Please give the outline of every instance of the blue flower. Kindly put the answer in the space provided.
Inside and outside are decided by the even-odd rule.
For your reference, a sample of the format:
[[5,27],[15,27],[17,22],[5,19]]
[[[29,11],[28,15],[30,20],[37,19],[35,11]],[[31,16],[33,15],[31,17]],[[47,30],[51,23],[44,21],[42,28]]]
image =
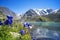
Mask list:
[[10,16],[7,16],[8,19],[3,23],[6,25],[12,25],[13,21],[12,18],[14,17]]
[[23,25],[24,27],[28,27],[28,25],[24,24]]
[[11,26],[13,22],[11,19],[8,19],[8,22]]
[[32,38],[32,40],[37,40],[34,38]]
[[0,25],[3,25],[2,21],[0,21]]
[[20,34],[23,35],[25,34],[25,31],[24,30],[20,30]]
[[13,17],[8,15],[7,18],[9,19],[13,19]]
[[9,19],[5,21],[4,24],[7,25],[12,25],[12,23],[13,21]]
[[32,25],[28,23],[27,23],[26,24],[28,27]]
[[25,22],[26,23],[23,23],[24,28],[25,27],[29,27],[28,28],[32,25],[30,24]]
[[6,25],[8,25],[8,20],[7,20],[3,23]]

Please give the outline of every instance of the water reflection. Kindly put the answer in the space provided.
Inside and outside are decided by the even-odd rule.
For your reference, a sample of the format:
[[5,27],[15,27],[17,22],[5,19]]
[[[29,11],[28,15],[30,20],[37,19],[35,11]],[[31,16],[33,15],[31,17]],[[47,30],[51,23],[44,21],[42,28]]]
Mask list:
[[55,39],[59,39],[60,35],[59,37],[60,34],[55,31],[49,30],[45,28],[40,28],[42,27],[38,28],[40,27],[36,28],[35,29],[31,31],[31,35],[37,39],[42,39],[43,37],[44,40],[48,38],[52,39],[50,40]]
[[32,36],[33,37],[37,39],[35,40],[60,40],[60,23],[58,22],[37,22],[33,23],[33,22],[29,24],[31,24],[35,26],[34,28],[30,30],[30,32]]
[[35,40],[55,40],[57,39],[49,38],[39,38],[37,39]]
[[31,24],[37,27],[41,27],[46,28],[50,30],[60,31],[60,22],[28,22]]

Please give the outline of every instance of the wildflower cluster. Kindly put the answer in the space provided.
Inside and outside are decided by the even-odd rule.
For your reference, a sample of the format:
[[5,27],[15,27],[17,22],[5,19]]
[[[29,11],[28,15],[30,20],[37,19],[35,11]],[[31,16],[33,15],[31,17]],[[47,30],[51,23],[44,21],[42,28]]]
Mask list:
[[26,23],[23,23],[23,26],[26,28],[31,28],[32,25],[28,23],[24,22]]
[[[29,29],[31,29],[32,25],[29,23],[25,22],[24,24],[23,22],[23,27]],[[27,32],[24,30],[20,30],[20,34],[23,35]],[[36,40],[33,36],[32,39],[32,40]]]
[[[28,28],[32,27],[31,26],[31,24],[25,22],[24,24],[23,22],[23,27]],[[25,34],[26,31],[24,30],[20,30],[20,34],[22,35]]]
[[0,25],[4,25],[2,24],[7,25],[12,25],[13,21],[12,22],[13,17],[11,16],[7,16],[7,19],[2,23],[1,19],[0,21]]
[[[2,26],[0,27],[0,35],[2,35],[2,36],[0,36],[1,37],[0,40],[28,40],[29,39],[31,40],[31,38],[30,36],[29,33],[27,33],[28,31],[26,32],[26,31],[30,25],[31,25],[28,23],[26,25],[28,25],[23,27],[23,26],[25,23],[23,25],[21,23],[19,23],[17,21],[14,21],[14,23],[13,23],[13,17],[12,16],[7,16],[7,18],[3,20],[0,20],[0,25]],[[13,27],[9,27],[11,24]],[[27,27],[27,29],[25,29]],[[13,23],[13,26],[12,23]],[[16,27],[16,26],[18,26]],[[26,27],[24,28],[24,27]],[[19,32],[19,33],[18,33]]]

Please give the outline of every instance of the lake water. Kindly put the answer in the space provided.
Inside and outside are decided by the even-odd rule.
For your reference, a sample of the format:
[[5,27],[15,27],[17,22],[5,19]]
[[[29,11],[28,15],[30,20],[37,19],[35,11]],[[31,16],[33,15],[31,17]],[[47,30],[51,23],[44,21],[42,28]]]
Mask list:
[[35,26],[34,27],[34,28],[31,29],[30,32],[33,38],[34,36],[36,39],[37,40],[60,40],[60,22],[27,22],[29,23]]
[[28,22],[31,24],[38,26],[50,26],[59,27],[60,26],[60,22]]

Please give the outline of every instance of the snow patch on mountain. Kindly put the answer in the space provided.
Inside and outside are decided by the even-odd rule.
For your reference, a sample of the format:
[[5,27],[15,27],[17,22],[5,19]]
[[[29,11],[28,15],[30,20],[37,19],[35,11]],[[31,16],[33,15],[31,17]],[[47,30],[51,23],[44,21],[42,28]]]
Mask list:
[[53,9],[49,8],[45,9],[40,9],[34,8],[36,9],[31,9],[26,12],[25,15],[26,15],[30,16],[28,15],[32,16],[30,15],[34,16],[38,16],[47,15],[53,13],[57,13],[58,9]]
[[47,9],[32,9],[39,15],[48,15]]

